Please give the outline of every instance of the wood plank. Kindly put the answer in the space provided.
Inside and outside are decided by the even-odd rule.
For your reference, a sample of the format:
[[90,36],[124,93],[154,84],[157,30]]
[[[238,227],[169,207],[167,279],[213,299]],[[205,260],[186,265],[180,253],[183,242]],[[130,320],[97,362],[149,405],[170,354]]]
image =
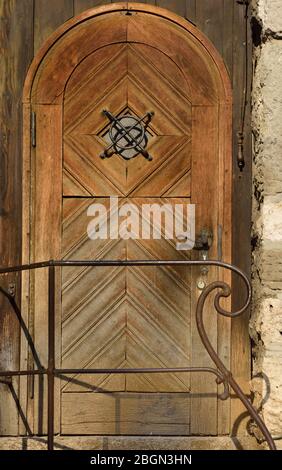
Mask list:
[[[233,36],[231,33],[233,26],[233,8],[234,2],[231,0],[223,0],[223,2],[218,1],[217,8],[214,1],[197,2],[196,19],[196,23],[200,28],[209,38],[214,44],[223,57],[230,74],[232,74],[233,60],[233,49],[232,51]],[[218,353],[223,360],[226,366],[230,367],[230,361],[231,347],[234,348],[229,344],[230,338],[230,331],[231,325],[229,321],[219,315],[217,316],[218,328]],[[225,434],[229,432],[230,402],[218,400],[218,434]],[[230,228],[230,223],[225,218],[222,206],[221,210],[224,232]],[[226,261],[231,261],[230,250],[223,252],[223,259]],[[230,285],[231,281],[230,275],[226,272],[222,272],[223,279]],[[223,204],[226,210],[226,200],[231,201],[230,193]],[[230,310],[230,304],[226,301],[225,306],[227,310]],[[219,126],[223,129],[226,123]],[[225,170],[223,168],[220,174],[223,174]],[[230,128],[227,133],[230,137]],[[230,154],[230,149],[225,153]],[[225,150],[221,150],[224,156]],[[237,246],[236,250],[240,251]],[[231,178],[229,180],[231,185]]]
[[[33,19],[30,13],[33,9],[33,0],[27,0],[18,1],[14,0],[8,1],[2,0],[0,4],[1,28],[0,34],[1,50],[0,66],[1,70],[0,79],[0,94],[2,98],[0,106],[0,127],[1,131],[0,146],[1,157],[0,162],[0,255],[2,267],[21,263],[21,170],[22,148],[21,134],[22,120],[21,96],[24,79],[33,54]],[[19,365],[19,322],[10,304],[0,294],[0,369],[17,369]],[[0,435],[18,434],[18,415],[15,402],[6,385],[0,384],[0,417]],[[16,302],[20,303],[20,276],[12,274],[8,276],[1,276],[0,285],[6,289],[10,282],[15,283],[16,291]],[[13,384],[16,396],[18,396],[18,380],[13,378]]]
[[93,8],[98,6],[108,4],[106,3],[111,3],[111,0],[74,0],[74,15],[76,15],[88,9]]
[[93,434],[148,435],[154,434],[163,435],[187,435],[189,431],[189,394],[178,394],[152,393],[148,394],[120,393],[110,393],[106,394],[98,393],[69,393],[63,394],[62,403],[62,434]]
[[[209,253],[209,259],[217,259],[217,229],[219,221],[218,207],[219,203],[219,177],[224,178],[219,173],[218,142],[218,107],[193,107],[192,164],[192,203],[196,205],[196,231],[197,235],[205,227],[213,232],[213,243]],[[217,435],[217,386],[213,376],[206,374],[191,374],[191,434]],[[192,318],[192,345],[191,350],[192,364],[196,366],[214,366],[199,337],[194,314]],[[217,315],[213,306],[212,294],[206,301],[204,313],[204,323],[211,344],[217,351]],[[218,270],[210,267],[208,274],[202,275],[200,269],[192,270],[192,311],[195,312],[198,298],[201,292],[197,287],[199,281],[203,281],[206,285],[218,279]],[[193,256],[199,260],[197,251]]]
[[156,6],[163,7],[161,8],[166,8],[184,17],[185,17],[186,11],[186,0],[156,0]]
[[[33,108],[36,113],[37,131],[37,141],[36,154],[34,158],[32,171],[34,182],[32,198],[33,214],[31,222],[32,251],[31,262],[53,259],[60,259],[61,251],[61,206],[62,184],[62,148],[61,144],[62,126],[61,106],[38,105]],[[33,294],[31,298],[32,309],[34,313],[35,347],[41,365],[46,366],[47,360],[48,302],[48,277],[47,269],[35,271],[31,287]],[[34,428],[36,433],[46,432],[46,405],[47,389],[42,380],[35,380],[34,412]],[[56,325],[58,333],[61,323],[61,316],[60,281],[57,285],[56,314]],[[58,433],[60,418],[59,391],[57,382],[55,401],[57,407],[55,413],[55,426]],[[60,364],[60,336],[59,333],[56,337],[56,361]]]
[[[229,72],[231,78],[232,77],[233,69],[233,32],[234,12],[234,8],[235,2],[232,0],[223,0],[223,14],[222,35],[223,39],[222,48],[222,55]],[[233,104],[236,106],[236,103]]]
[[[31,107],[29,104],[23,104],[23,121],[25,124],[23,130],[23,161],[22,172],[23,178],[22,205],[22,263],[26,264],[30,263],[30,235],[31,193],[30,181],[31,173],[31,154],[34,158],[34,151],[31,153]],[[32,274],[28,271],[22,272],[21,297],[21,313],[24,324],[28,326],[30,338],[33,342],[34,337],[33,316],[30,307],[30,278]],[[32,433],[33,430],[33,408],[27,398],[33,396],[33,377],[28,378],[24,376],[20,378],[20,401],[22,408],[26,414],[26,419]],[[20,366],[22,370],[28,369],[29,370],[34,368],[32,353],[27,337],[22,330],[20,340]],[[26,428],[25,423],[21,419],[19,430],[20,435],[26,435]]]
[[195,24],[196,24],[196,6],[197,0],[186,0],[186,6],[185,17],[189,20]]
[[[233,139],[233,202],[233,209],[232,214],[233,222],[233,263],[238,266],[251,277],[251,222],[252,184],[252,148],[250,122],[251,111],[250,106],[252,66],[251,54],[252,48],[250,25],[248,29],[248,52],[249,56],[248,73],[249,78],[247,87],[248,105],[246,111],[245,144],[244,149],[246,166],[241,174],[237,162],[238,148],[237,133],[241,126],[242,109],[245,81],[245,61],[246,57],[245,34],[245,7],[236,3],[234,7],[233,66],[233,88],[234,92],[233,123],[234,134]],[[249,311],[244,316],[234,319],[232,323],[232,369],[234,376],[247,394],[250,389],[249,383],[251,372],[251,349],[249,333]],[[240,419],[244,412],[243,407],[239,400],[232,399],[231,408],[231,423],[239,422],[239,428],[232,431],[244,434],[246,430],[246,420]],[[233,310],[240,308],[245,299],[242,285],[235,276],[234,281]]]
[[[219,176],[218,180],[219,190],[219,221],[222,239],[222,260],[229,263],[232,263],[232,222],[231,218],[232,208],[232,146],[232,107],[229,103],[224,110],[220,108],[219,127],[221,130],[219,141],[219,175],[226,175],[224,179]],[[230,371],[232,346],[231,341],[231,320],[217,313],[217,329],[218,333],[217,350],[219,356],[228,370]],[[230,400],[223,401],[218,399],[218,416],[217,423],[219,435],[229,434],[230,430]],[[219,270],[219,280],[226,282],[231,288],[232,284],[232,276],[229,270]],[[222,307],[229,312],[231,311],[231,298],[226,298],[221,301]],[[222,390],[222,386],[218,388]]]
[[196,21],[197,25],[202,32],[207,35],[207,36],[215,46],[221,55],[223,51],[223,24],[224,20],[223,9],[223,4],[224,0],[205,0],[203,1],[197,1],[196,12],[197,16]]
[[73,16],[73,0],[35,0],[34,19],[34,49],[36,53],[50,34],[54,31],[64,22],[69,19]]

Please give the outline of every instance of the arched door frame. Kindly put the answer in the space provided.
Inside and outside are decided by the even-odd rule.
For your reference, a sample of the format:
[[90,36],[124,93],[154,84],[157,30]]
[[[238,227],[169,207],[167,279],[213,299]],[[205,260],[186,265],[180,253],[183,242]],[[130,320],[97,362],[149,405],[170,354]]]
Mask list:
[[[73,31],[94,19],[115,12],[119,12],[125,15],[129,15],[140,12],[167,20],[181,29],[184,33],[189,35],[195,47],[203,58],[206,68],[201,70],[202,74],[206,75],[214,88],[219,108],[219,127],[222,131],[219,141],[219,169],[218,176],[222,196],[219,201],[219,224],[228,235],[228,239],[223,234],[222,259],[227,262],[231,262],[231,226],[232,156],[232,92],[229,76],[222,58],[208,39],[192,24],[175,14],[165,9],[143,4],[125,2],[98,7],[87,11],[63,24],[45,43],[37,54],[32,63],[26,78],[23,94],[24,149],[23,156],[23,239],[22,263],[32,262],[32,245],[34,226],[32,204],[35,188],[32,158],[35,152],[31,129],[31,116],[34,102],[39,105],[50,104],[55,109],[59,119],[63,97],[63,91],[70,76],[75,67],[86,57],[78,54],[75,60],[68,61],[67,56],[72,44],[70,38]],[[24,320],[28,323],[28,313],[30,309],[30,283],[29,274],[25,274],[22,280],[22,308]],[[27,345],[22,341],[21,348],[22,363],[26,361],[27,353]],[[21,401],[27,403],[26,387],[21,386]],[[231,327],[219,318],[219,329],[225,330]],[[204,90],[198,89],[199,105],[204,97]],[[96,47],[93,42],[93,48],[88,50],[86,54],[90,54]],[[47,62],[51,64],[50,69],[42,66]],[[50,140],[57,139],[55,135],[50,135]],[[58,71],[53,67],[58,64]],[[53,118],[53,113],[50,117],[50,123]],[[230,281],[228,276],[223,280]],[[219,350],[219,354],[225,352]]]

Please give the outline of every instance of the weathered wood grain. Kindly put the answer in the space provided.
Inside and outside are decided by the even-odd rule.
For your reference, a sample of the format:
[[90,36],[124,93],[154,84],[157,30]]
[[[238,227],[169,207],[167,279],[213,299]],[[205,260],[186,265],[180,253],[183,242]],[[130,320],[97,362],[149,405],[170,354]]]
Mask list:
[[[213,233],[213,243],[208,255],[211,259],[217,257],[217,227],[220,222],[218,210],[219,199],[219,175],[218,136],[222,131],[218,125],[219,113],[218,107],[193,107],[192,165],[192,197],[191,202],[196,205],[196,233],[200,235],[201,229],[206,228]],[[195,398],[191,400],[191,434],[217,435],[217,387],[213,376],[202,374],[192,374],[191,381],[191,391]],[[212,362],[202,344],[198,334],[194,315],[192,319],[192,363],[198,366],[208,365],[213,366]],[[213,346],[217,351],[217,343],[218,335],[216,314],[213,307],[212,295],[206,302],[204,314],[204,322],[208,336]],[[195,313],[198,298],[201,292],[197,287],[197,283],[202,280],[206,285],[218,278],[218,269],[211,268],[207,275],[202,275],[200,268],[192,272],[192,309]],[[198,252],[193,254],[198,260]],[[210,178],[211,173],[218,176]],[[229,337],[224,339],[228,345]],[[228,246],[229,242],[227,238],[225,242]]]
[[[31,193],[30,181],[31,171],[31,108],[29,104],[23,104],[23,121],[25,124],[23,128],[23,145],[22,174],[22,211],[23,215],[22,224],[22,264],[28,264],[30,261],[30,215],[31,207],[30,207]],[[27,432],[27,422],[32,433],[33,427],[33,415],[28,398],[28,396],[33,394],[33,378],[22,376],[19,380],[20,384],[19,397],[21,406],[26,418],[26,424],[20,419],[19,435],[25,435]],[[28,271],[24,271],[21,276],[21,315],[23,323],[27,326],[31,340],[34,340],[33,316],[34,317],[32,308],[30,308],[30,277],[32,274]],[[20,370],[32,369],[34,365],[31,349],[29,346],[28,339],[22,330],[20,333]]]
[[[114,194],[122,196],[134,195],[135,197],[160,196],[170,192],[175,196],[189,196],[189,180],[191,145],[191,106],[188,98],[189,90],[186,82],[173,61],[163,54],[146,45],[129,45],[120,44],[108,46],[94,53],[78,66],[68,83],[65,94],[64,121],[64,196],[76,196],[87,193],[96,196],[109,196]],[[154,160],[148,161],[142,157],[133,159],[129,162],[114,156],[108,159],[98,158],[108,143],[103,137],[109,126],[109,119],[102,114],[101,109],[109,109],[115,116],[125,109],[138,116],[144,116],[148,109],[154,109],[155,115],[147,130],[149,137],[147,149]],[[160,95],[165,97],[165,104],[160,105]],[[184,189],[178,193],[180,183]],[[89,94],[93,97],[89,104]],[[142,165],[139,158],[143,159]]]
[[34,11],[34,49],[36,53],[43,43],[53,31],[57,28],[64,22],[69,19],[73,16],[73,0],[35,0]]
[[[168,56],[173,58],[184,74],[190,90],[190,97],[194,105],[209,105],[217,103],[221,98],[223,102],[230,92],[230,87],[228,81],[223,80],[225,73],[224,65],[216,51],[209,42],[206,42],[205,47],[201,48],[198,41],[194,39],[194,35],[197,35],[197,31],[194,26],[187,22],[182,22],[180,18],[181,25],[187,28],[188,34],[181,28],[175,25],[170,28],[170,36],[167,38],[167,23],[161,19],[157,15],[148,15],[139,13],[138,15],[132,15],[128,24],[128,41],[136,41],[140,35],[143,35],[143,41],[158,49]],[[218,61],[221,69],[222,75],[214,73],[214,61]],[[155,7],[150,7],[156,14],[159,10]],[[140,9],[144,10],[145,6],[138,5]],[[150,31],[156,31],[153,36]],[[176,19],[172,14],[172,19]],[[200,37],[203,41],[205,37]],[[207,49],[210,53],[205,53]],[[169,12],[166,16],[170,17]]]
[[[224,162],[230,155],[224,142],[230,138],[228,127],[221,130],[218,119],[225,123],[230,117],[223,106],[219,108],[218,103],[230,103],[230,86],[221,59],[203,36],[199,42],[194,27],[167,13],[174,21],[173,26],[157,16],[158,10],[152,7],[148,10],[140,3],[138,15],[109,14],[106,21],[101,17],[79,25],[57,42],[55,54],[50,50],[46,64],[42,62],[34,88],[33,102],[58,103],[54,106],[59,110],[64,102],[64,156],[66,189],[73,198],[86,194],[108,196],[104,189],[110,184],[119,189],[121,196],[162,197],[168,202],[171,188],[174,196],[183,197],[190,195],[190,188],[177,184],[190,169],[190,152],[188,144],[192,139],[192,199],[197,205],[198,230],[204,226],[211,228],[214,234],[214,253],[217,245],[217,225],[224,212],[218,212],[225,187],[230,187]],[[195,297],[196,277],[185,274],[184,278],[178,278],[176,274],[155,273],[129,269],[125,277],[121,272],[110,278],[108,293],[105,284],[92,302],[89,294],[75,306],[72,300],[74,291],[83,292],[89,284],[88,270],[81,270],[79,275],[69,270],[64,282],[66,286],[63,301],[68,307],[64,309],[62,364],[67,367],[103,364],[104,357],[109,362],[111,355],[105,353],[104,337],[111,338],[112,349],[122,365],[147,364],[183,365],[190,360],[191,348],[198,365],[209,363],[207,355],[200,345],[194,324],[192,331],[192,349],[188,331],[180,327],[180,318],[186,311],[185,320],[190,324],[190,301],[177,306],[180,295],[175,297],[176,284],[187,282]],[[107,124],[100,111],[106,108],[116,114],[128,109],[141,116],[149,109],[155,110],[155,115],[150,127],[157,144],[152,163],[145,161],[140,167],[140,157],[126,163],[116,156],[101,162],[95,139],[103,145],[103,130]],[[46,235],[49,241],[54,235],[43,228],[47,225],[60,232],[59,211],[56,217],[56,205],[48,213],[36,189],[41,186],[45,175],[54,175],[52,154],[56,155],[56,138],[51,141],[47,134],[47,147],[37,149],[41,158],[36,164],[35,206],[34,211],[37,222],[36,230],[45,234],[41,239],[34,233],[36,257],[50,258],[50,245],[44,242]],[[193,394],[191,431],[215,435],[217,431],[217,386],[212,378],[201,378],[193,376]],[[171,377],[150,379],[146,378],[105,377],[92,378],[87,387],[112,391],[171,392],[175,389],[183,393],[189,390],[190,378]],[[91,250],[84,225],[77,224],[79,209],[68,200],[66,237],[63,241],[65,256],[73,258],[87,258]],[[124,246],[130,259],[152,256],[160,259],[180,255],[170,243],[141,242]],[[210,300],[206,320],[212,343],[217,344],[217,325],[211,314]],[[43,137],[49,119],[47,113],[54,105],[36,105],[43,114],[38,124]],[[46,278],[36,274],[34,287],[36,303],[41,300]],[[82,379],[76,377],[74,382],[64,386],[64,394],[71,396],[83,387]],[[39,352],[44,359],[46,347],[44,337],[36,335]],[[91,47],[102,47],[107,51],[107,40],[112,50],[108,58],[99,51],[91,53]],[[209,415],[207,419],[205,400],[198,398],[198,394],[214,393],[208,399]],[[122,37],[140,45],[125,46],[114,43]],[[176,432],[171,421],[164,429],[159,424],[159,432]],[[171,156],[166,157],[165,148],[172,152],[175,141],[181,151],[175,150],[170,166]],[[115,287],[125,289],[124,297],[117,302]],[[65,84],[76,64],[86,56],[74,72],[63,95]],[[95,168],[92,190],[89,178],[89,167]],[[60,76],[54,81],[54,70],[60,61]],[[36,318],[35,331],[47,320]],[[224,250],[227,255],[231,239],[226,236]],[[193,123],[191,135],[191,103],[194,107]],[[217,277],[217,270],[210,270],[210,279]],[[173,306],[174,324],[170,323],[170,311]],[[105,400],[98,390],[94,399]],[[94,422],[89,426],[89,432],[96,432]],[[88,392],[84,397],[91,402],[93,394]],[[59,249],[59,242],[54,239],[51,245]],[[78,226],[85,231],[84,235],[77,234]],[[116,163],[124,166],[124,175],[119,167],[115,168]],[[77,203],[85,213],[84,201]],[[89,93],[93,98],[90,109],[88,103]],[[100,34],[108,24],[106,37]],[[66,49],[73,58],[71,62],[65,53]],[[98,252],[107,254],[109,246]],[[40,312],[46,311],[44,300]],[[60,140],[58,122],[56,136]],[[48,222],[48,214],[55,219]],[[111,87],[113,78],[118,82]],[[93,343],[98,350],[92,351]],[[88,158],[88,167],[83,168]],[[139,206],[144,199],[138,199]],[[178,20],[182,27],[175,25]],[[166,145],[162,147],[162,138]]]
[[[69,34],[65,34],[61,40],[57,42],[58,54],[50,54],[50,60],[44,65],[41,64],[37,72],[36,78],[32,90],[32,98],[35,102],[44,104],[53,103],[61,103],[63,98],[63,93],[66,82],[65,77],[69,77],[77,64],[90,54],[98,49],[110,44],[120,43],[126,40],[126,31],[127,19],[126,15],[122,15],[118,12],[112,12],[108,15],[101,15],[88,22],[80,20],[75,31],[70,29]],[[62,33],[68,30],[71,25],[67,25],[62,29]],[[87,12],[82,18],[89,16]],[[93,21],[95,21],[95,29],[93,26]],[[50,47],[48,42],[47,47]]]
[[[244,31],[244,7],[230,0],[223,0],[222,5],[219,9],[215,9],[211,26],[209,26],[210,12],[215,0],[186,0],[186,16],[194,22],[198,23],[197,15],[199,15],[199,25],[211,40],[215,41],[218,49],[222,54],[231,74],[234,74],[233,86],[234,90],[234,156],[237,152],[236,135],[239,125],[241,114],[243,78],[245,62]],[[11,97],[11,92],[7,93],[3,105],[5,109],[5,122],[8,122],[7,115],[19,116],[18,99],[22,83],[22,65],[17,68],[17,72],[11,81],[11,75],[19,58],[26,64],[32,55],[33,1],[29,0],[20,1],[0,2],[4,18],[8,19],[5,27],[2,31],[10,37],[20,37],[20,40],[9,40],[9,48],[2,58],[6,63],[3,76],[8,72],[10,83],[8,87],[19,90]],[[248,271],[250,266],[250,208],[251,168],[250,162],[251,148],[248,138],[245,147],[247,163],[244,173],[240,174],[237,167],[236,158],[233,159],[236,184],[234,185],[233,216],[236,223],[233,230],[234,235],[233,239],[234,255],[233,262]],[[245,386],[250,374],[250,364],[248,326],[248,317],[244,320],[237,319],[233,322],[232,331],[232,360],[234,375],[241,377],[241,384]],[[40,39],[39,23],[43,25],[43,31],[42,39],[69,17],[62,9],[62,4],[67,6],[66,12],[70,12],[69,4],[59,0],[55,2],[48,2],[52,7],[53,18],[45,11],[37,9],[37,19],[36,47],[39,47]],[[6,255],[10,250],[9,246],[13,245],[13,253],[19,250],[14,250],[17,243],[14,238],[19,239],[19,232],[13,231],[12,235],[7,229],[8,223],[8,217],[2,218],[2,226],[4,234],[9,233],[8,244],[5,242],[6,253],[4,255],[9,263],[17,259],[17,255]],[[21,144],[18,136],[13,142],[11,138],[9,144],[4,142],[3,147],[8,148],[9,159],[5,160],[9,166],[8,175],[16,175],[19,167],[14,171],[13,164],[14,148],[19,149]],[[14,432],[14,419],[9,417],[14,413],[14,405],[6,407],[6,401],[2,416],[8,416],[3,421],[8,429],[7,433]],[[10,179],[10,185],[5,197],[5,205],[12,206],[16,191],[12,188],[19,187],[17,175],[15,179]],[[96,0],[75,0],[74,5],[75,14],[80,12],[97,4]],[[18,350],[16,339],[12,346],[10,358],[13,367],[17,364]],[[12,338],[16,333],[15,325],[5,322],[6,337]],[[242,411],[241,404],[234,400],[233,416],[233,422]],[[20,120],[17,116],[18,121],[14,120],[13,135],[17,135]],[[239,303],[242,296],[239,285],[233,298],[237,298]],[[219,416],[219,432],[225,430],[224,417],[221,425]],[[176,7],[178,14],[183,2],[177,2]],[[19,219],[17,210],[12,210],[15,220]],[[7,90],[7,79],[1,82]],[[247,109],[247,124],[251,112]],[[15,20],[14,12],[20,15]],[[231,16],[234,3],[234,17]],[[224,353],[224,343],[220,347]],[[154,0],[145,3],[155,4]],[[50,27],[49,33],[44,31]],[[222,43],[220,39],[220,30],[222,37]],[[41,1],[35,0],[38,5]],[[236,234],[240,233],[240,239]],[[70,184],[74,184],[73,179]]]
[[92,8],[109,3],[111,3],[111,0],[74,0],[74,15],[76,15],[88,9]]
[[[190,347],[189,335],[190,321],[190,288],[181,275],[186,270],[149,268],[129,269],[102,268],[94,269],[67,269],[63,277],[63,367],[163,367],[184,366],[189,363]],[[174,244],[164,239],[156,241],[148,240],[132,241],[118,240],[99,240],[94,242],[86,236],[88,222],[87,209],[96,199],[81,200],[73,197],[64,201],[63,249],[67,259],[82,258],[122,259],[127,255],[127,259],[156,258],[183,259],[184,255],[175,250]],[[127,377],[125,382],[122,376],[101,376],[87,377],[77,374],[73,381],[63,387],[66,392],[97,390],[116,391],[120,390],[150,392],[187,392],[189,377],[179,374]],[[134,203],[141,210],[142,204],[188,202],[183,199],[139,199],[127,198],[122,203]],[[99,202],[109,208],[109,198],[99,198]]]
[[[0,86],[0,127],[1,131],[0,146],[0,261],[3,266],[13,265],[21,262],[21,170],[22,153],[21,134],[22,130],[21,101],[22,88],[25,76],[33,55],[33,19],[31,13],[33,9],[33,0],[27,0],[18,1],[14,0],[8,1],[2,0],[0,4],[0,15],[1,21],[0,36],[1,52],[0,59],[1,63]],[[15,313],[8,302],[0,293],[0,369],[17,369],[19,365],[19,323]],[[0,434],[5,435],[18,434],[18,415],[16,405],[7,386],[0,384]],[[0,285],[7,289],[10,282],[14,283],[16,291],[16,302],[20,302],[20,277],[12,274],[8,276],[1,276]],[[18,394],[18,380],[13,380],[16,397]]]
[[[233,68],[233,39],[234,35],[233,31],[234,17],[234,7],[236,8],[238,5],[232,0],[223,0],[223,13],[221,17],[223,22],[218,28],[222,28],[222,55],[229,72],[231,78],[232,80]],[[216,21],[218,25],[218,18]],[[234,101],[234,107],[236,104]]]
[[[250,103],[252,64],[251,56],[252,50],[250,25],[248,28],[248,47],[249,60],[247,73],[249,78],[247,85],[247,102],[244,150],[246,164],[242,174],[237,165],[238,146],[237,133],[241,126],[244,96],[246,60],[245,27],[246,27],[245,6],[235,3],[234,8],[233,59],[233,84],[234,96],[233,119],[233,178],[234,182],[233,189],[233,204],[232,217],[234,221],[233,230],[233,262],[251,276],[251,215],[252,187],[252,141],[250,125]],[[231,338],[233,351],[232,358],[232,370],[245,392],[249,393],[250,387],[249,383],[251,372],[251,356],[249,330],[249,315],[245,314],[243,318],[234,319],[232,325],[232,334]],[[245,414],[240,400],[232,399],[231,422],[239,425],[232,431],[244,434],[246,430],[246,420],[239,419]],[[233,310],[241,307],[243,300],[243,290],[241,282],[234,278]]]
[[189,394],[148,394],[120,393],[102,394],[75,393],[64,395],[62,405],[63,422],[62,423],[62,430],[64,434],[91,434],[148,435],[152,434],[163,435],[187,435],[189,432]]
[[156,6],[163,7],[161,8],[166,8],[176,13],[181,16],[185,17],[186,13],[186,0],[156,0]]
[[[53,259],[60,259],[61,251],[61,229],[60,231],[62,204],[62,150],[61,146],[62,124],[61,106],[34,105],[32,109],[36,112],[37,134],[37,145],[32,164],[32,175],[34,183],[32,190],[31,199],[32,213],[36,215],[31,224],[31,262]],[[46,368],[48,353],[47,355],[48,307],[48,274],[47,269],[35,271],[31,281],[31,304],[34,315],[33,319],[35,335],[34,344],[41,365]],[[47,388],[39,377],[35,380],[34,407],[34,425],[35,433],[41,434],[46,431],[46,406]],[[60,362],[60,337],[59,333],[61,301],[56,300],[56,325],[57,329],[56,344],[56,360]],[[59,396],[57,386],[55,400],[58,405],[55,416],[55,427],[58,432],[60,419]],[[61,285],[58,279],[57,284],[57,297],[61,298],[60,293]],[[34,367],[38,369],[39,365],[35,363]]]
[[[225,174],[227,181],[231,181],[228,186],[220,177],[218,182],[220,195],[219,200],[219,220],[223,221],[220,228],[222,239],[222,252],[221,254],[222,260],[232,260],[232,234],[231,230],[232,224],[232,161],[224,158],[226,154],[232,155],[232,103],[225,106],[225,111],[219,113],[219,127],[222,131],[219,140],[219,152],[221,156],[219,159],[219,174]],[[217,329],[218,333],[217,346],[219,356],[227,368],[230,369],[231,365],[232,346],[231,339],[231,320],[221,315],[217,314]],[[228,434],[230,429],[230,402],[226,401],[218,400],[218,435]],[[219,270],[218,275],[218,279],[227,283],[228,285],[232,286],[232,277],[229,271],[225,270]],[[229,297],[222,302],[223,307],[227,311],[231,311],[231,302]],[[223,138],[224,134],[229,136],[229,139]],[[228,238],[231,243],[225,243]],[[226,120],[224,116],[230,116]],[[217,258],[221,255],[218,252]]]
[[[223,44],[223,19],[224,13],[223,4],[224,0],[215,0],[211,1],[197,1],[196,9],[197,15],[196,21],[197,25],[201,31],[203,31],[212,42],[220,53],[222,56]],[[219,23],[222,27],[216,27]]]

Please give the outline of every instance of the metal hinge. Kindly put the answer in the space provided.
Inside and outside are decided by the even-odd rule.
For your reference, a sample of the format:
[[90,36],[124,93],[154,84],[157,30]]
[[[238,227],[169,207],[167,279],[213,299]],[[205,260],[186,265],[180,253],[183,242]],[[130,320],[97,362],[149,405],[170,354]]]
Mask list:
[[31,113],[31,143],[32,147],[36,147],[36,114],[33,110]]

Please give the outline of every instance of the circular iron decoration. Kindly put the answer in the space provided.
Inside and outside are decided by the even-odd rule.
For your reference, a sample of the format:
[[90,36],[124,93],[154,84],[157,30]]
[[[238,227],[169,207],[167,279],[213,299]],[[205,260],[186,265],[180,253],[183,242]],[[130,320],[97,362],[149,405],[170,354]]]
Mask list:
[[141,153],[147,160],[153,160],[146,149],[146,147],[148,140],[146,130],[148,125],[154,114],[153,112],[146,113],[142,118],[138,118],[130,114],[127,114],[117,117],[105,109],[103,112],[109,119],[111,123],[108,133],[110,144],[99,157],[103,158],[107,158],[116,153],[123,157],[124,159],[129,160]]

